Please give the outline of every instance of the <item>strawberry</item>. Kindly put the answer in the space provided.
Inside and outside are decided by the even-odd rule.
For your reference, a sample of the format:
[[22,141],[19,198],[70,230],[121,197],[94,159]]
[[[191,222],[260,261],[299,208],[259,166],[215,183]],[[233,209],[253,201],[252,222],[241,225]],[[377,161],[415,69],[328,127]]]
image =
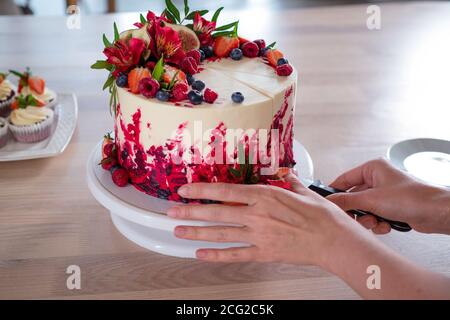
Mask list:
[[38,107],[42,107],[46,105],[46,102],[40,99],[36,98],[35,98]]
[[166,83],[170,83],[177,72],[178,72],[177,76],[176,77],[176,82],[186,82],[186,74],[181,70],[176,68],[169,65],[165,65],[164,67],[165,71],[162,77],[162,81]]
[[288,167],[279,167],[279,168],[276,174],[279,178],[282,178],[289,174],[291,169]]
[[215,39],[215,40],[213,48],[214,50],[215,55],[220,58],[227,57],[228,57],[232,49],[240,47],[239,46],[239,37],[220,36]]
[[0,73],[0,84],[4,81],[5,77],[5,75]]
[[137,67],[129,72],[128,77],[128,81],[129,87],[131,92],[136,94],[139,93],[139,81],[145,78],[151,77],[150,71],[146,68],[141,67]]
[[106,157],[110,156],[105,153],[105,147],[108,145],[114,145],[114,141],[111,137],[109,133],[108,134],[104,136],[102,146],[102,159],[106,158]]
[[28,84],[31,90],[35,91],[38,94],[43,94],[45,89],[45,82],[43,79],[36,76],[30,76],[28,79]]
[[112,174],[112,179],[115,184],[120,187],[124,187],[128,184],[129,178],[128,172],[124,169],[122,168],[118,168],[114,170]]
[[270,49],[272,50],[268,50],[266,54],[266,57],[269,63],[274,67],[276,67],[279,59],[284,57],[282,52],[276,49]]
[[17,99],[15,99],[10,106],[11,109],[14,110],[19,108],[19,103]]

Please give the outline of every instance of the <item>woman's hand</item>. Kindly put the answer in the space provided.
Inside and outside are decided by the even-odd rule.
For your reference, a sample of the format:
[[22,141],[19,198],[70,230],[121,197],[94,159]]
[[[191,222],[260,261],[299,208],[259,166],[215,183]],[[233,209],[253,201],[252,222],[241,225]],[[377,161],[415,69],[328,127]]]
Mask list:
[[[430,233],[443,233],[450,234],[450,191],[419,182],[403,172],[396,169],[385,160],[380,159],[368,162],[349,171],[338,177],[330,186],[342,190],[349,190],[349,193],[344,193],[331,195],[326,198],[333,202],[346,211],[353,209],[358,209],[368,211],[385,218],[405,222],[411,225],[416,231]],[[357,218],[359,222],[368,229],[372,229],[375,233],[382,234],[390,231],[390,226],[385,222],[378,223],[373,216],[367,215]]]
[[183,186],[178,191],[182,197],[194,199],[208,199],[229,202],[238,202],[244,205],[212,204],[208,205],[202,204],[182,205],[171,208],[168,212],[169,217],[188,220],[200,220],[231,224],[231,226],[198,227],[190,226],[178,226],[175,230],[175,236],[185,239],[219,242],[241,242],[248,243],[250,247],[240,248],[218,249],[201,249],[197,251],[197,257],[204,260],[233,262],[238,261],[267,261],[300,264],[311,264],[323,266],[330,250],[332,250],[335,239],[352,228],[360,228],[351,218],[335,205],[301,185],[295,175],[289,174],[288,179],[294,188],[294,192],[275,187],[259,185],[245,185],[214,183],[196,183]]

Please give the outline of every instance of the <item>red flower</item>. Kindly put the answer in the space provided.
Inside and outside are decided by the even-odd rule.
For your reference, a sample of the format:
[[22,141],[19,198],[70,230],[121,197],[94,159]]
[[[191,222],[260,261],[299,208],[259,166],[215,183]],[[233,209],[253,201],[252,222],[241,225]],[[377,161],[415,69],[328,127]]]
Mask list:
[[165,25],[163,21],[158,21],[155,25],[155,40],[156,58],[159,59],[163,54],[165,62],[170,62],[179,65],[180,61],[186,56],[182,48],[182,42],[178,34],[175,30],[170,27]]
[[213,39],[212,38],[211,33],[215,30],[216,26],[216,22],[211,22],[205,19],[197,12],[196,13],[194,17],[193,29],[196,33],[198,36],[200,41],[203,46],[211,44]]
[[119,72],[125,72],[139,63],[142,54],[146,46],[145,42],[142,39],[132,38],[128,40],[119,40],[115,42],[113,46],[104,49],[104,53],[107,58],[107,62],[115,66],[114,76],[117,76]]

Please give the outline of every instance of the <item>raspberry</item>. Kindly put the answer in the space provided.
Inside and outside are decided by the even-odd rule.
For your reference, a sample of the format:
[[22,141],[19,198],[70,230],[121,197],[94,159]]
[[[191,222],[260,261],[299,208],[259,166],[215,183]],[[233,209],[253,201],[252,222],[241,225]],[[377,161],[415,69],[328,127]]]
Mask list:
[[260,50],[266,47],[266,45],[265,40],[261,39],[257,39],[257,40],[252,41],[257,44]]
[[184,58],[181,63],[181,68],[183,71],[192,75],[197,73],[198,71],[198,65],[196,61],[193,57],[191,57],[187,56],[189,57]]
[[201,54],[199,50],[194,49],[190,51],[186,54],[187,57],[191,57],[194,58],[198,66],[199,63],[200,65],[201,58]]
[[187,98],[188,85],[187,84],[183,82],[180,82],[175,84],[172,92],[173,99],[176,101],[180,101],[188,99]]
[[112,174],[112,179],[115,184],[120,187],[124,187],[128,184],[129,178],[129,176],[126,170],[122,168],[118,168],[114,170]]
[[204,92],[204,101],[208,103],[214,103],[217,98],[218,98],[218,94],[214,91],[208,88],[206,88]]
[[247,42],[242,45],[241,49],[244,55],[244,56],[252,58],[258,56],[260,50],[258,46],[255,42]]
[[152,78],[145,78],[140,80],[139,85],[139,92],[144,96],[147,98],[151,98],[155,97],[156,94],[160,88],[159,82]]
[[282,76],[289,76],[293,71],[293,69],[291,65],[287,64],[283,64],[276,67],[276,69],[277,75]]
[[184,82],[178,82],[174,85],[173,89],[176,90],[180,90],[186,92],[187,92],[189,88],[187,84]]

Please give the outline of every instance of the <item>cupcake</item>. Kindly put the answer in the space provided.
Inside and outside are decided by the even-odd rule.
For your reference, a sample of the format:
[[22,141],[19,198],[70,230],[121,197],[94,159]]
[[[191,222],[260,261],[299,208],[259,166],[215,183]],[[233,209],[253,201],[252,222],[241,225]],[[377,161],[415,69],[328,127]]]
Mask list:
[[54,119],[54,114],[53,110],[43,105],[31,95],[24,96],[20,95],[11,105],[12,109],[13,109],[9,117],[8,126],[15,139],[20,142],[31,143],[41,141],[49,137],[52,131],[52,126]]
[[7,74],[1,73],[0,74],[0,116],[8,117],[10,110],[10,106],[14,98],[15,94],[15,92],[11,83],[7,80],[6,81]]
[[11,73],[19,77],[18,95],[19,94],[26,96],[31,95],[37,100],[41,103],[48,107],[55,106],[57,96],[55,92],[46,87],[45,80],[37,76],[33,76],[29,68],[27,68],[25,72],[21,73],[13,70],[10,70]]
[[8,123],[5,118],[0,118],[0,148],[4,147],[6,145],[8,138]]

